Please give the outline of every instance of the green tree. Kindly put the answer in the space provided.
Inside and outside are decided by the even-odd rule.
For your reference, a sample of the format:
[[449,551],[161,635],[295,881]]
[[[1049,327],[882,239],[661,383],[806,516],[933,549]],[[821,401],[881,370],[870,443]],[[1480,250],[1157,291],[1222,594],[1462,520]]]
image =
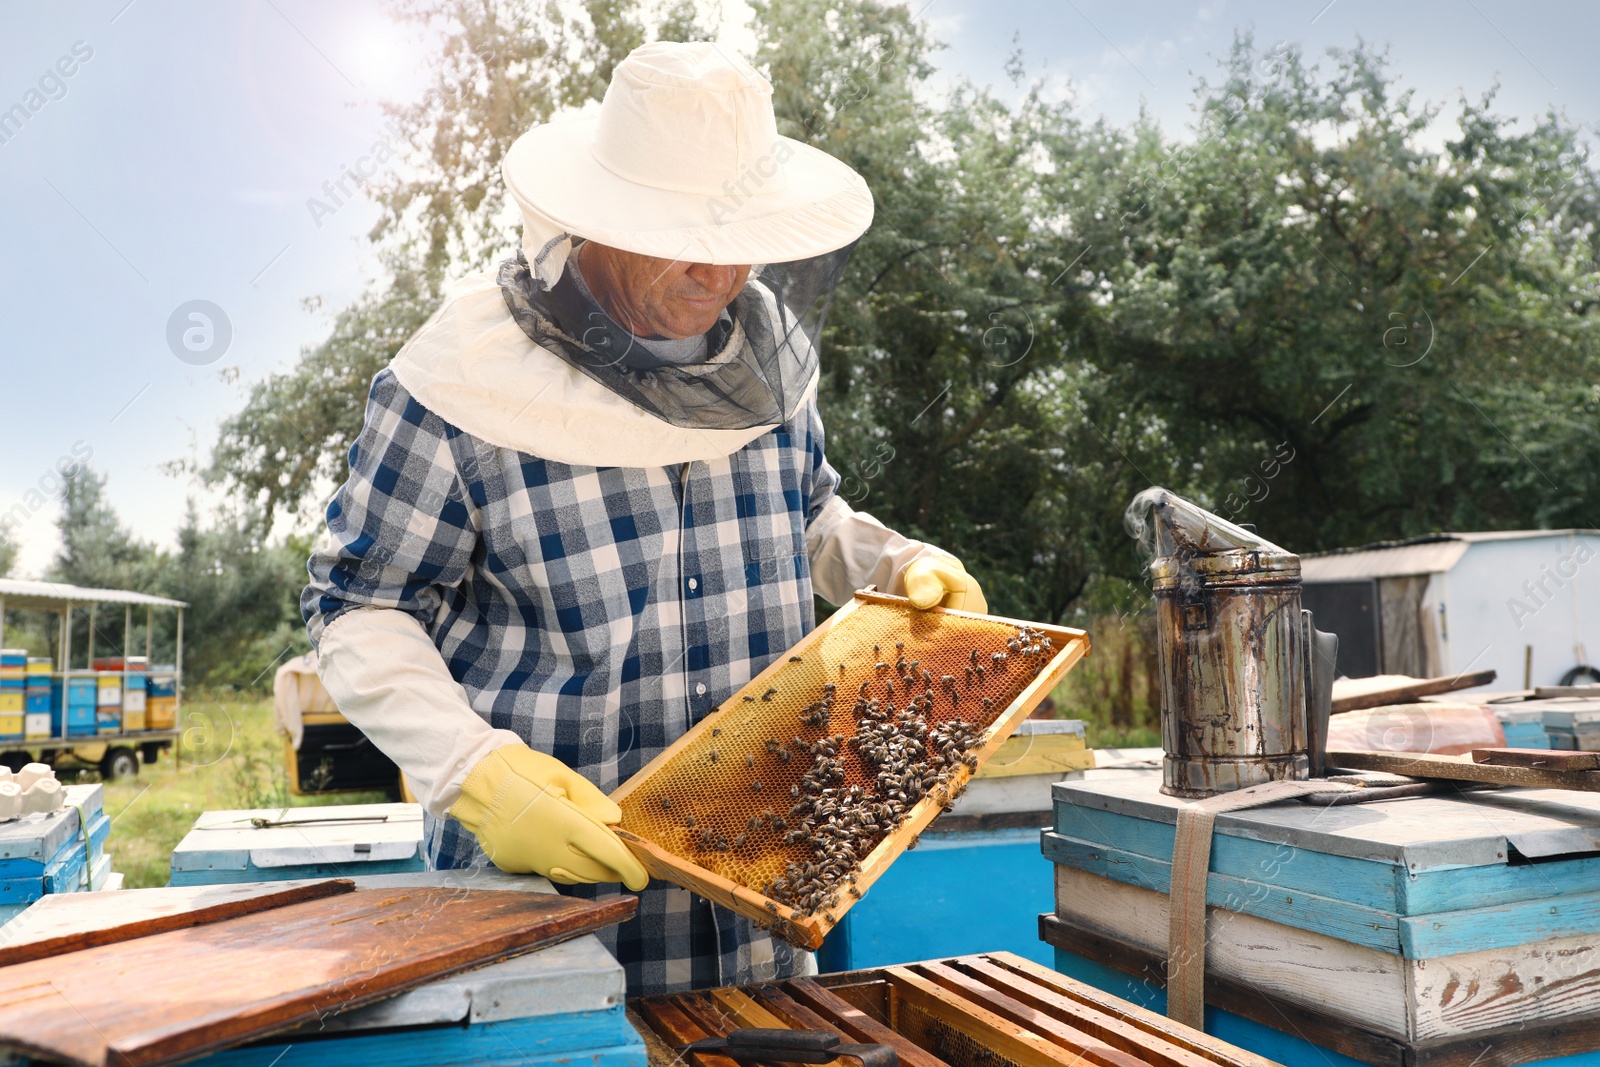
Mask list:
[[[1521,128],[1483,102],[1458,106],[1460,138],[1434,150],[1423,135],[1439,111],[1398,90],[1380,54],[1366,47],[1332,53],[1326,71],[1287,46],[1261,51],[1241,37],[1215,83],[1198,83],[1193,131],[1177,139],[1146,118],[1119,128],[1027,91],[1014,105],[960,82],[946,93],[934,80],[936,43],[903,5],[871,0],[763,0],[753,25],[783,131],[835,154],[866,176],[878,206],[830,310],[821,398],[844,496],[893,526],[956,551],[986,583],[997,611],[1047,619],[1130,604],[1140,565],[1119,520],[1131,495],[1153,482],[1184,492],[1294,549],[1309,550],[1440,529],[1595,523],[1586,502],[1600,476],[1594,262],[1600,199],[1577,132],[1555,115]],[[653,35],[698,35],[685,7],[658,19],[621,0],[591,3],[574,19],[545,4],[435,0],[409,10],[449,29],[429,96],[395,112],[417,152],[414,177],[385,189],[375,238],[392,263],[392,281],[341,313],[329,338],[291,371],[256,384],[244,409],[225,425],[210,473],[261,506],[263,520],[302,505],[320,479],[339,480],[368,381],[435,307],[443,278],[487,265],[516,242],[497,174],[502,152],[525,127],[600,94],[617,59]]]
[[1436,151],[1421,147],[1421,134],[1438,111],[1397,90],[1380,56],[1365,48],[1331,52],[1332,69],[1322,73],[1291,48],[1260,55],[1243,38],[1224,65],[1222,83],[1199,87],[1195,142],[1175,150],[1146,125],[1106,146],[1125,155],[1116,175],[1101,175],[1077,211],[1088,266],[1104,296],[1081,321],[1081,353],[1110,384],[1106,397],[1120,417],[1162,429],[1139,455],[1178,454],[1191,466],[1173,488],[1191,492],[1299,551],[1438,530],[1595,523],[1589,497],[1600,449],[1593,413],[1596,363],[1596,182],[1574,130],[1552,115],[1520,132],[1486,100],[1459,108],[1461,138]]
[[[49,579],[82,586],[142,592],[188,602],[185,620],[185,672],[190,684],[260,688],[271,684],[271,668],[279,661],[309,649],[297,608],[310,543],[293,537],[281,544],[268,544],[259,515],[222,511],[205,524],[191,501],[177,536],[177,552],[166,552],[132,536],[105,495],[106,477],[85,466],[67,478],[58,526],[62,543],[48,573]],[[97,655],[119,655],[126,641],[141,655],[145,646],[144,611],[134,611],[132,633],[125,631],[125,612],[113,604],[95,612],[94,647]],[[164,610],[151,613],[153,645],[158,660],[171,660],[176,646],[176,613]],[[74,615],[73,647],[79,655],[88,645],[88,613]],[[38,627],[39,645],[53,640],[53,629]]]

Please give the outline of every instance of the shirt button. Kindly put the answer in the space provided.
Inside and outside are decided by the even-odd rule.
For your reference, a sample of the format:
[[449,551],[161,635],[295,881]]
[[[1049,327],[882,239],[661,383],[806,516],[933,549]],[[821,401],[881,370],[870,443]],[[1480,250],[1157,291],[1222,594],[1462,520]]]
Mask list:
[[706,686],[703,682],[696,685],[696,695],[704,695],[706,691]]
[[698,585],[698,579],[690,577],[687,583],[688,587],[691,591],[697,589]]

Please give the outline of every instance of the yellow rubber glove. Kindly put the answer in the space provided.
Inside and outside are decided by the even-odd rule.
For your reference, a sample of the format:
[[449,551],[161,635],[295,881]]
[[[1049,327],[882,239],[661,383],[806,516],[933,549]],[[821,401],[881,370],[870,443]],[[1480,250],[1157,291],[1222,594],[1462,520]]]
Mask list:
[[475,765],[462,784],[462,796],[448,811],[473,833],[491,861],[506,873],[538,873],[562,884],[622,882],[633,891],[644,889],[650,876],[608,824],[621,823],[621,809],[592,783],[553,757],[518,743],[499,747]]
[[977,613],[987,613],[987,603],[980,586],[965,570],[959,561],[947,556],[923,556],[906,565],[903,577],[907,597],[914,607],[923,610],[937,606]]

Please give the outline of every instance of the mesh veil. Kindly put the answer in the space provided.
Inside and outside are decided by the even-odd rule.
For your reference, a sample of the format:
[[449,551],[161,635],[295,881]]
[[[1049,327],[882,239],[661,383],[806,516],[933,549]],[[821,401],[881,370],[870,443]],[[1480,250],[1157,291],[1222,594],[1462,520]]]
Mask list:
[[560,280],[548,287],[538,280],[521,251],[501,264],[497,280],[512,318],[529,338],[638,407],[679,428],[742,429],[783,423],[793,413],[817,371],[820,336],[830,298],[854,245],[804,260],[757,266],[719,324],[707,336],[709,356],[704,362],[684,365],[659,360],[582,296],[571,279],[573,256]]

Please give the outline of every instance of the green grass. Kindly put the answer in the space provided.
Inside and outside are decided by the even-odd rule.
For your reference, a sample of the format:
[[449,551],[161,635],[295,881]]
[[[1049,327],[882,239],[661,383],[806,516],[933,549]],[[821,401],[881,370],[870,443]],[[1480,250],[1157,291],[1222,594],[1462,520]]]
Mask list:
[[[113,869],[123,872],[127,889],[167,885],[170,855],[203,811],[379,802],[389,799],[379,792],[344,793],[298,798],[289,794],[282,736],[274,729],[270,699],[201,694],[185,697],[181,713],[182,734],[176,747],[179,760],[164,752],[156,764],[142,765],[138,776],[105,784],[105,809],[113,821],[107,849],[113,856]],[[82,771],[78,780],[98,780],[96,771]],[[70,780],[73,774],[63,765],[62,777]]]

